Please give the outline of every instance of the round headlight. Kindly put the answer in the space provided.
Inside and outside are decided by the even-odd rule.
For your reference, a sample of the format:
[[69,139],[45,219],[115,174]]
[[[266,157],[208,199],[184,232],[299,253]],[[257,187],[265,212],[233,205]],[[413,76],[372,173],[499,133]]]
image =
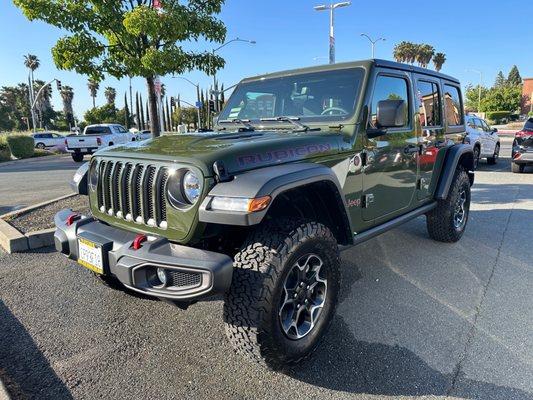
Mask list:
[[92,161],[90,165],[88,179],[89,177],[89,184],[92,191],[96,190],[98,183],[99,176],[98,173],[98,166],[96,161]]
[[193,204],[197,201],[201,194],[202,185],[200,180],[194,172],[189,170],[184,174],[182,183],[183,192],[187,201],[191,204]]

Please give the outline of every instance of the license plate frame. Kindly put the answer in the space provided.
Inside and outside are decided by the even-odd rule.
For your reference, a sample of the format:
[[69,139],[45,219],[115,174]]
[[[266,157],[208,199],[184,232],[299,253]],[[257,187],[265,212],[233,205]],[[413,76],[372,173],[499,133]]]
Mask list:
[[103,275],[105,274],[105,256],[104,249],[102,245],[86,238],[78,236],[77,240],[78,244],[78,263],[84,267],[98,274]]

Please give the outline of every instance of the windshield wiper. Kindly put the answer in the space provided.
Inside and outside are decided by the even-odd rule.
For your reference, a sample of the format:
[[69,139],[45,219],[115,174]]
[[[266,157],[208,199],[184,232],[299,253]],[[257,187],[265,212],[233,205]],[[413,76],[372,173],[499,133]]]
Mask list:
[[310,127],[299,122],[300,118],[299,117],[279,116],[277,117],[261,118],[260,121],[263,122],[275,122],[273,121],[282,122],[288,122],[297,127],[299,129],[297,129],[293,131],[300,132],[304,132],[312,130],[320,130],[320,128],[310,128]]
[[217,121],[217,123],[222,124],[231,124],[229,123],[236,124],[240,124],[245,127],[246,130],[251,131],[255,131],[255,128],[250,124],[250,120],[244,119],[235,118],[233,119],[221,120]]

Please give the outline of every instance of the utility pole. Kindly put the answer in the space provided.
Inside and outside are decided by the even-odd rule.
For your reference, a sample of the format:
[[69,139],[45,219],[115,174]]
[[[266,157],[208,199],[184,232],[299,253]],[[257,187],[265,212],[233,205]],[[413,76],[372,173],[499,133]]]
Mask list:
[[351,5],[351,1],[335,3],[328,5],[321,5],[313,7],[317,11],[329,11],[330,15],[329,30],[329,63],[334,65],[335,61],[335,48],[334,25],[334,9],[344,7]]
[[374,59],[375,57],[375,46],[377,42],[382,41],[386,41],[386,39],[381,37],[377,39],[373,40],[372,40],[370,36],[364,33],[361,33],[360,36],[365,37],[370,41],[371,45],[371,58]]

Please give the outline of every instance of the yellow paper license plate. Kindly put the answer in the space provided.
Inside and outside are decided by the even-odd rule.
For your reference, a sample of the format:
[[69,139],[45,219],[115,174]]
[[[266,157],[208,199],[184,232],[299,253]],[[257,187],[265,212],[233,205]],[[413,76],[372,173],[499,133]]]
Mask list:
[[103,265],[103,255],[102,248],[98,245],[86,239],[82,238],[78,238],[78,263],[92,271],[99,274],[104,274]]

